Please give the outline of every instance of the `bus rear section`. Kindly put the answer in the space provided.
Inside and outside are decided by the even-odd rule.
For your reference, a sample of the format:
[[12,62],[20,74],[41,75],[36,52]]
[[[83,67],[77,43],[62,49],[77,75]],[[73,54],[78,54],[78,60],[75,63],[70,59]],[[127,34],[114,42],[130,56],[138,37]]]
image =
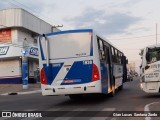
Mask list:
[[93,35],[93,31],[89,29],[85,30],[74,30],[57,32],[44,35],[39,37],[39,48],[40,50],[39,61],[41,73],[41,81],[42,95],[71,95],[76,94],[97,93],[101,93],[100,71],[100,69],[98,61],[94,59],[94,53],[95,53],[93,49],[94,47]]
[[140,84],[143,91],[147,92],[148,93],[159,93],[160,91],[160,45],[156,45],[154,46],[150,46],[146,47],[143,51],[142,61],[141,72],[141,84]]

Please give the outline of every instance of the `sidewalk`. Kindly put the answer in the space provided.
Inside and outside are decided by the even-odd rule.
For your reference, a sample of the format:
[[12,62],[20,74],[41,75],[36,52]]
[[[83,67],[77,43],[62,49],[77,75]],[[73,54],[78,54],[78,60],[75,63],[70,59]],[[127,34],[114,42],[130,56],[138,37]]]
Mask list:
[[40,91],[41,88],[40,83],[36,83],[34,84],[29,84],[28,89],[24,90],[22,84],[0,84],[0,95],[8,93],[24,93],[25,91],[25,93],[33,91]]

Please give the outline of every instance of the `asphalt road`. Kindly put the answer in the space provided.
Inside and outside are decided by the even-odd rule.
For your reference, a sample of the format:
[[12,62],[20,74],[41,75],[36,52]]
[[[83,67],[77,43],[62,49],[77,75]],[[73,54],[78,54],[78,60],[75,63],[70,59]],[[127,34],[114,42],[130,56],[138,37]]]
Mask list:
[[[155,102],[160,101],[160,94],[148,94],[142,91],[139,86],[139,78],[134,78],[134,80],[130,82],[126,82],[124,85],[124,89],[121,91],[117,91],[116,95],[113,97],[109,97],[109,96],[104,98],[97,96],[84,97],[84,98],[78,101],[74,101],[70,100],[68,96],[43,96],[39,93],[26,95],[18,95],[0,96],[0,111],[86,111],[137,111],[144,111],[145,106],[148,104]],[[144,117],[93,117],[83,117],[83,119],[83,120],[89,120],[87,119],[95,120],[93,119],[103,120],[107,120],[105,119],[112,120],[148,120]],[[69,115],[66,118],[65,115],[60,115],[63,117],[53,118],[41,118],[44,119],[51,119],[64,120],[68,119],[71,120],[75,120],[75,116],[74,118],[70,117],[70,113],[65,113]],[[81,119],[82,119],[81,117],[76,117],[76,120]],[[9,119],[7,118],[2,118],[5,119]],[[28,118],[23,118],[26,119]]]

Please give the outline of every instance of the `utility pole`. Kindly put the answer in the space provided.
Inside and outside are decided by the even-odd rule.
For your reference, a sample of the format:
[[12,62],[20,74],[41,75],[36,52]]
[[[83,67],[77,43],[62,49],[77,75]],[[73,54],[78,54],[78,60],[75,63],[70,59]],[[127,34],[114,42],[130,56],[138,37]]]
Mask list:
[[63,27],[63,25],[59,25],[55,26],[52,26],[51,28],[51,32],[54,32],[54,28]]
[[26,55],[27,51],[27,47],[28,43],[26,37],[23,42],[23,46],[22,55],[22,81],[23,89],[28,89],[28,59]]

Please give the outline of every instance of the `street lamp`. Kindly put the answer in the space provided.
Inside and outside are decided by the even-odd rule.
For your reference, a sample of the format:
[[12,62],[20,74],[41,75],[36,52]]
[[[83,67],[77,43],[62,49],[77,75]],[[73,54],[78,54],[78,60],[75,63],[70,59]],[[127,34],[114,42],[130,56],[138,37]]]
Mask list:
[[51,32],[54,32],[54,29],[59,27],[63,27],[63,25],[58,25],[56,26],[52,26],[51,28]]

